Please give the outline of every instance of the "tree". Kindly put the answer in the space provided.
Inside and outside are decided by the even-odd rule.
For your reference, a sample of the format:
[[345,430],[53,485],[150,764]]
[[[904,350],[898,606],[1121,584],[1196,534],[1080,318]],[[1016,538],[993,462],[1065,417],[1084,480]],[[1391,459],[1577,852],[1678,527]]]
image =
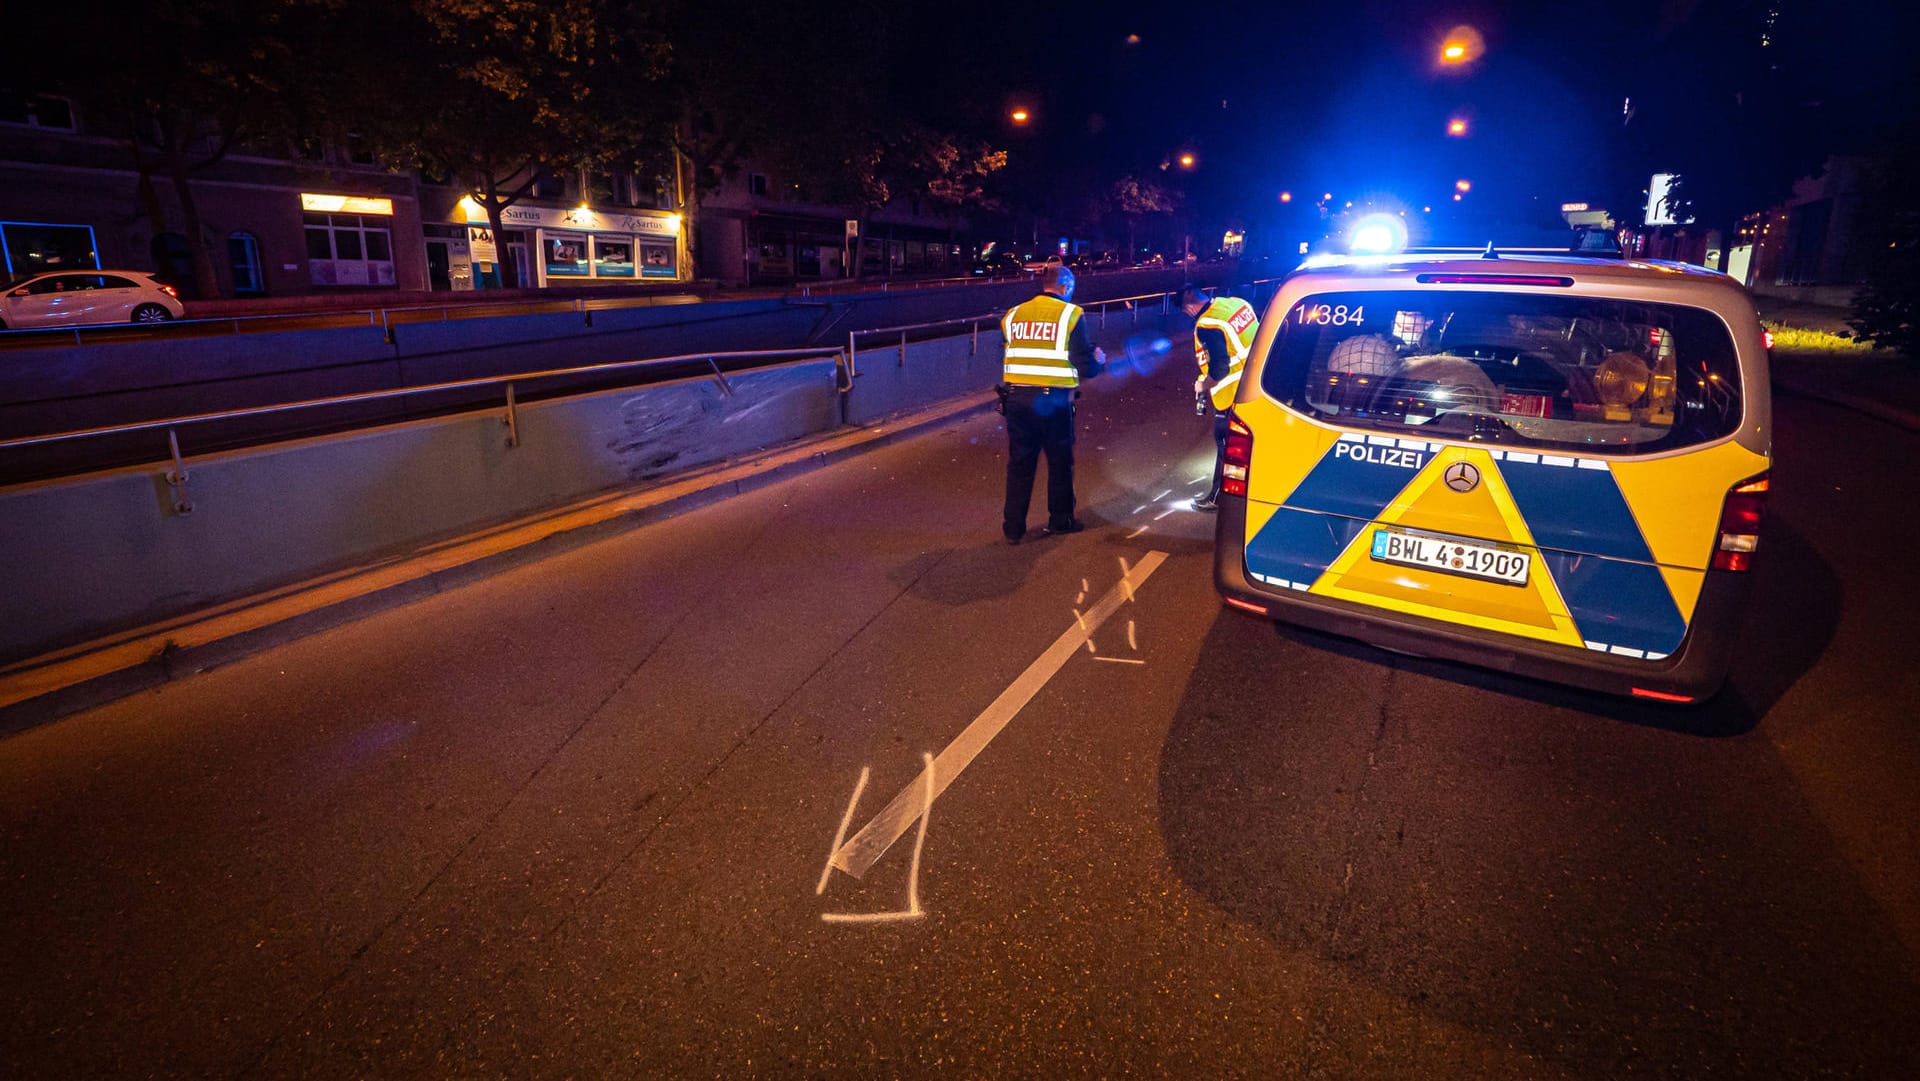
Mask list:
[[1176,208],[1173,198],[1166,188],[1155,182],[1130,174],[1114,184],[1111,193],[1114,208],[1126,218],[1128,225],[1128,254],[1122,265],[1132,263],[1137,255],[1136,230],[1141,217],[1153,214],[1172,214]]
[[[75,100],[89,128],[120,139],[137,178],[138,194],[156,240],[170,229],[154,178],[165,177],[180,211],[198,296],[213,297],[221,293],[194,183],[239,145],[288,146],[304,85],[295,76],[295,45],[330,6],[320,0],[162,0],[130,6],[96,0],[25,6],[9,13],[5,70],[30,87],[54,91]],[[87,42],[88,63],[77,65],[45,43],[66,40]]]
[[[340,106],[327,122],[334,130],[350,125],[385,158],[454,179],[482,209],[496,238],[502,236],[504,210],[530,195],[544,174],[635,165],[670,146],[665,114],[645,88],[663,79],[669,52],[665,42],[627,8],[611,18],[606,0],[413,0],[409,5],[363,4],[352,27],[337,27],[333,53],[343,58],[334,78]],[[502,285],[517,280],[509,247],[500,245]]]
[[1920,163],[1920,152],[1910,137],[1897,139],[1868,161],[1866,198],[1858,218],[1865,224],[1857,245],[1865,252],[1865,282],[1853,298],[1852,326],[1862,341],[1897,351],[1920,363],[1920,211],[1913,207],[1908,180]]

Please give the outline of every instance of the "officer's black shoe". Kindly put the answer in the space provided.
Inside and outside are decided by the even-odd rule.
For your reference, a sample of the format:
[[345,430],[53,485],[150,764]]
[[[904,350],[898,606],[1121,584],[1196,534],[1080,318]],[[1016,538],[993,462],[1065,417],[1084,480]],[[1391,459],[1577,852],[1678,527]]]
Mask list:
[[1055,535],[1076,533],[1085,529],[1085,523],[1076,518],[1063,523],[1050,523],[1046,530],[1049,535]]
[[1017,532],[1003,528],[1003,535],[1007,544],[1011,546],[1020,544],[1024,537],[1024,530]]

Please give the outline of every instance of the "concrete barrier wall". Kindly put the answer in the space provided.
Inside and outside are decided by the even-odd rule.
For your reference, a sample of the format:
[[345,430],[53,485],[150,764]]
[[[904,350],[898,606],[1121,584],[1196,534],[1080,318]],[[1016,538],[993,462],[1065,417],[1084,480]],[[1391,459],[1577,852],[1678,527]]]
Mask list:
[[[862,349],[853,388],[842,398],[836,361],[812,361],[731,374],[728,391],[708,377],[525,404],[518,411],[519,447],[508,448],[502,410],[431,419],[205,457],[188,457],[190,515],[176,515],[161,465],[0,489],[0,661],[12,660],[190,612],[547,508],[851,423],[862,424],[959,395],[985,393],[1000,377],[1000,333],[989,325],[979,335],[909,342],[903,362],[897,347]],[[1122,379],[1166,361],[1165,326],[1185,323],[1154,310],[1089,318],[1095,341],[1108,351],[1112,378]]]
[[161,468],[127,470],[0,490],[0,552],[6,553],[0,600],[0,660],[11,660],[206,607],[606,490],[829,429],[839,422],[836,363],[824,359],[730,376],[731,394],[708,378],[525,405],[518,411],[519,447],[508,448],[502,411],[436,419],[189,461],[190,515],[175,514]]

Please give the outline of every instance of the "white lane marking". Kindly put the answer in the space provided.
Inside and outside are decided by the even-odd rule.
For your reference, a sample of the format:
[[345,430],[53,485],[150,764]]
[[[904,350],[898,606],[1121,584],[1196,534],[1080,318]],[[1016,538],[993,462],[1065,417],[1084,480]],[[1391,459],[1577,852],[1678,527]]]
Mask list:
[[1154,497],[1154,502],[1165,498],[1172,493],[1173,489],[1170,488],[1165,490]]
[[1121,572],[1120,585],[1125,590],[1125,600],[1130,603],[1136,598],[1131,580],[1132,570],[1123,557],[1116,557]]
[[1095,660],[1104,662],[1143,665],[1147,662],[1141,659],[1115,657],[1102,655],[1094,658]]
[[858,804],[859,799],[870,776],[870,769],[863,766],[860,775],[829,852],[829,857],[822,871],[816,890],[816,895],[823,894],[833,869],[832,864],[833,854],[837,852],[843,842]]
[[1168,508],[1168,509],[1155,516],[1154,521],[1158,521],[1174,513],[1179,508]]
[[[1077,612],[1075,626],[1068,628],[936,757],[939,780],[926,799],[928,805],[981,753],[1080,647],[1087,637],[1134,595],[1134,591],[1168,558],[1166,553],[1156,550],[1148,552],[1132,570],[1100,599],[1083,619]],[[921,814],[911,786],[901,791],[881,812],[838,850],[832,865],[860,878]]]
[[935,783],[935,759],[931,753],[923,753],[924,800],[918,817],[920,822],[910,866],[908,889],[908,908],[901,911],[874,913],[822,913],[822,921],[846,923],[877,922],[920,918],[925,915],[919,903],[918,882],[924,844],[929,823],[932,804],[936,794]]
[[1143,512],[1148,506],[1148,504],[1143,504],[1136,507],[1132,513],[1137,514]]
[[1141,526],[1127,535],[1126,539],[1133,539],[1146,531],[1148,527],[1146,526]]
[[1211,479],[1211,473],[1203,474],[1193,479],[1190,483],[1192,485],[1198,485],[1206,482]]

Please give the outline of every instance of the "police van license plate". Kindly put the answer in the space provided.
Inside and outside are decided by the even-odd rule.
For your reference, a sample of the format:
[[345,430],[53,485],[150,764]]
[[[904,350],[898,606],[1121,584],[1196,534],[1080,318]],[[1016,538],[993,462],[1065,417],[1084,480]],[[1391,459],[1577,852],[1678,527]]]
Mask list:
[[1435,570],[1514,585],[1525,585],[1530,567],[1531,557],[1527,552],[1478,543],[1461,538],[1414,534],[1381,528],[1373,533],[1371,555],[1374,560]]

